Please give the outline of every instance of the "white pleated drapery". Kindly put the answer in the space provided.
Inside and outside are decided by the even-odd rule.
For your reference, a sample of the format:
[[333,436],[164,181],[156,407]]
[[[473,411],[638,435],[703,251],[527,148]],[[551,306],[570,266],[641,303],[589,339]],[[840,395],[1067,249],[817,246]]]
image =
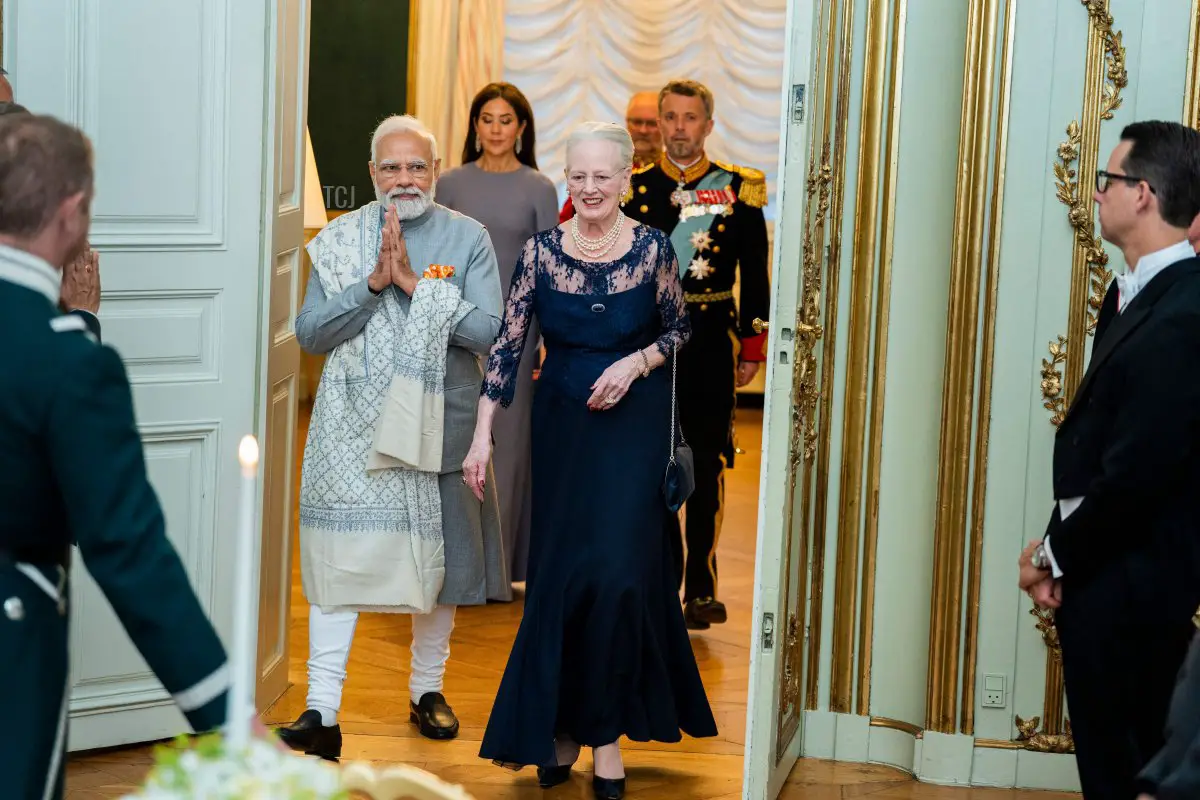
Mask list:
[[486,83],[502,80],[505,12],[505,0],[412,0],[417,3],[413,39],[409,46],[414,48],[412,89],[415,96],[414,114],[428,126],[437,138],[443,171],[458,165],[469,122],[469,107],[474,96]]
[[657,90],[672,78],[688,78],[704,82],[715,94],[715,125],[707,146],[709,157],[766,171],[770,193],[768,216],[772,216],[778,153],[786,29],[786,0],[508,0],[504,24],[504,79],[518,86],[532,103],[537,127],[539,167],[564,191],[565,140],[573,126],[588,119],[623,123],[629,96],[636,91]]

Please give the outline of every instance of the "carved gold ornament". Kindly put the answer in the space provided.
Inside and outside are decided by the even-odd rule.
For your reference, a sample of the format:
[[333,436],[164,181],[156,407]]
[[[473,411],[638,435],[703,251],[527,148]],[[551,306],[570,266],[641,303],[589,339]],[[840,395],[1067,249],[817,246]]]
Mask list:
[[1082,4],[1087,8],[1091,23],[1102,38],[1105,57],[1105,82],[1102,88],[1100,118],[1105,121],[1113,119],[1113,113],[1121,104],[1120,91],[1128,85],[1128,78],[1125,62],[1125,50],[1122,43],[1122,32],[1113,30],[1114,20],[1108,9],[1108,0],[1081,0]]
[[1089,336],[1094,333],[1098,313],[1108,286],[1113,278],[1113,272],[1107,269],[1108,256],[1103,248],[1101,240],[1095,233],[1093,207],[1089,197],[1086,201],[1082,195],[1078,174],[1072,165],[1079,159],[1081,146],[1081,131],[1078,122],[1073,120],[1067,127],[1067,139],[1058,146],[1058,160],[1053,167],[1056,185],[1056,196],[1068,209],[1068,220],[1075,233],[1076,246],[1084,252],[1089,276],[1089,289],[1086,332]]
[[1075,232],[1076,245],[1084,252],[1090,281],[1088,303],[1086,332],[1090,335],[1094,333],[1098,313],[1108,285],[1113,280],[1113,273],[1107,269],[1108,256],[1103,248],[1101,240],[1095,233],[1093,207],[1089,196],[1086,201],[1082,194],[1078,174],[1072,165],[1079,160],[1081,145],[1081,130],[1078,122],[1073,120],[1067,127],[1067,139],[1058,146],[1058,159],[1053,168],[1055,178],[1057,199],[1068,207],[1068,221]]
[[1065,399],[1063,395],[1063,377],[1060,365],[1067,359],[1067,340],[1059,334],[1056,341],[1050,342],[1049,347],[1050,359],[1043,359],[1041,377],[1041,388],[1044,408],[1052,413],[1050,422],[1056,427],[1061,424],[1065,416]]
[[[816,418],[819,395],[816,344],[822,333],[820,323],[820,300],[822,284],[821,259],[816,237],[822,236],[829,210],[833,171],[830,163],[831,145],[827,140],[822,149],[819,167],[815,159],[810,162],[806,185],[806,209],[816,209],[806,221],[802,247],[801,296],[797,311],[793,371],[787,494],[784,531],[792,531],[796,493],[802,465],[809,466],[815,455],[817,443]],[[789,567],[785,591],[789,611],[785,630],[781,688],[777,721],[777,762],[799,727],[801,699],[801,676],[804,639],[799,635],[800,621],[795,611],[791,609],[791,571]],[[786,562],[790,565],[794,538],[789,535]]]
[[1039,732],[1040,717],[1035,716],[1027,721],[1018,716],[1014,719],[1019,732],[1016,741],[1020,742],[1026,750],[1045,753],[1065,754],[1074,753],[1075,748],[1070,721],[1066,719],[1063,734],[1050,734]]
[[1038,621],[1035,626],[1042,636],[1044,643],[1050,652],[1050,657],[1061,662],[1061,645],[1055,623],[1055,615],[1053,609],[1043,609],[1035,606],[1030,609],[1030,614],[1036,617]]
[[[825,145],[819,170],[810,170],[807,183],[807,192],[817,196],[817,210],[811,225],[805,231],[802,250],[802,298],[796,326],[796,366],[794,372],[793,395],[793,427],[792,458],[795,463],[802,456],[804,462],[810,462],[815,455],[817,443],[816,412],[819,395],[816,355],[816,342],[824,335],[820,322],[820,305],[822,276],[821,255],[815,242],[817,230],[823,231],[830,204],[832,181],[832,168],[829,161],[829,145]],[[802,430],[803,448],[798,447],[798,433]]]

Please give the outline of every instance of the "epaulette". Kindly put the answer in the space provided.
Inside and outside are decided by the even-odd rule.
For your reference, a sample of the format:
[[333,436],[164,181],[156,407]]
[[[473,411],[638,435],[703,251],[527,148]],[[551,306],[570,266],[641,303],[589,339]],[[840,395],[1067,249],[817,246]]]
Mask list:
[[50,328],[56,333],[73,332],[81,332],[91,341],[96,342],[95,337],[82,318],[74,314],[66,314],[49,319]]
[[767,202],[767,188],[765,175],[762,171],[718,161],[711,161],[714,165],[723,170],[739,175],[742,179],[738,194],[738,199],[747,205],[757,208],[763,208]]
[[650,170],[657,166],[657,162],[650,162],[633,168],[632,173],[634,175],[641,174]]

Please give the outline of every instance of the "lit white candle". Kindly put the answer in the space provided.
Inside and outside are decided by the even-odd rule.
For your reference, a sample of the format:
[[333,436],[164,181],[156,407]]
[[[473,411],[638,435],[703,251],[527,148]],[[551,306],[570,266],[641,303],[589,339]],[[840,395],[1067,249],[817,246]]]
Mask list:
[[254,515],[259,448],[255,437],[247,435],[241,440],[238,453],[242,474],[242,485],[237,534],[235,600],[234,609],[234,634],[230,658],[231,680],[227,708],[227,740],[231,748],[242,748],[249,742],[251,720],[255,712],[254,704],[256,648],[254,638],[252,586],[253,588]]

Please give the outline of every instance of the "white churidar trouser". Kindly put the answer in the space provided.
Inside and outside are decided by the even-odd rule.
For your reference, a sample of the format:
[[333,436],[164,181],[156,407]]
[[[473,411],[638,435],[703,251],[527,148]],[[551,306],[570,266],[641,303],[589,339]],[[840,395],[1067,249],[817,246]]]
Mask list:
[[[346,667],[358,617],[356,612],[324,612],[318,606],[310,605],[309,631],[310,641],[310,657],[308,661],[308,687],[307,708],[320,711],[323,725],[335,725],[341,703],[343,686],[346,678]],[[442,691],[446,664],[450,654],[450,642],[456,607],[438,605],[429,614],[411,615],[412,625],[411,665],[409,687],[412,702],[417,703],[424,694]]]

